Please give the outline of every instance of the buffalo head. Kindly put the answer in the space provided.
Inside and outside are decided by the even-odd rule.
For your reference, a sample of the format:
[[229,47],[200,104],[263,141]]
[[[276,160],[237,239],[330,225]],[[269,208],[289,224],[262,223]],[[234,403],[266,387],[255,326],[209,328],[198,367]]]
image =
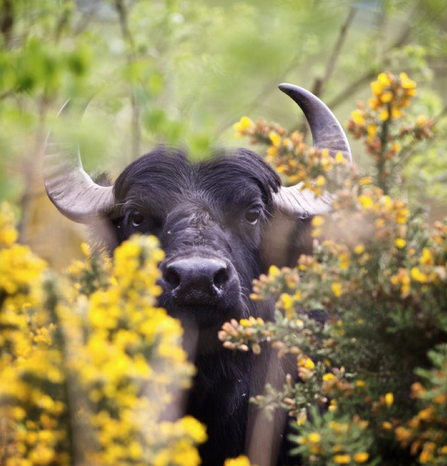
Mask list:
[[[44,157],[45,184],[49,197],[62,214],[74,221],[89,224],[103,218],[109,226],[108,242],[117,245],[134,233],[153,234],[158,237],[166,254],[166,260],[161,264],[163,292],[160,302],[174,316],[193,321],[200,328],[216,327],[231,317],[238,318],[259,313],[250,303],[248,296],[252,280],[267,268],[270,262],[286,262],[309,249],[308,223],[313,216],[329,209],[328,201],[324,198],[316,199],[310,191],[301,191],[300,186],[282,187],[277,173],[257,155],[246,149],[216,153],[205,162],[192,164],[183,151],[159,147],[130,164],[119,176],[113,186],[101,186],[92,181],[83,169],[78,149],[50,135]],[[316,147],[329,149],[333,153],[340,152],[350,160],[350,149],[344,133],[331,111],[314,95],[294,85],[282,84],[279,88],[287,94],[301,107],[307,118]],[[282,244],[287,244],[288,258],[279,259],[273,250]],[[279,218],[284,219],[282,233],[276,225]]]

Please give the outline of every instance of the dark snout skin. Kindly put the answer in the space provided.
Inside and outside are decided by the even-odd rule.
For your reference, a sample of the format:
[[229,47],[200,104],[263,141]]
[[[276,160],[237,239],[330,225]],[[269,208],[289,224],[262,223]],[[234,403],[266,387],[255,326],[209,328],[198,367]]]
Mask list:
[[176,257],[161,264],[162,277],[161,284],[164,291],[161,301],[169,305],[172,315],[181,319],[188,319],[195,322],[200,330],[220,325],[226,320],[239,317],[241,307],[240,290],[240,283],[233,265],[229,262],[217,257],[206,255],[202,252],[197,255],[192,255],[184,257]]
[[222,299],[225,292],[232,290],[227,286],[230,281],[229,270],[225,262],[216,258],[211,258],[197,256],[186,258],[178,258],[170,262],[165,268],[163,276],[165,286],[176,302],[181,305],[190,305],[201,304],[205,301],[212,303],[217,302]]

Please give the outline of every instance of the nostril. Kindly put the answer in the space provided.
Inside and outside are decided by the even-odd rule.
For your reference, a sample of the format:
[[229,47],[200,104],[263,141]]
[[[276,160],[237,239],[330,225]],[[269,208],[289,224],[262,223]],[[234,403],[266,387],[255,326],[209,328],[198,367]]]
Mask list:
[[181,279],[177,271],[172,267],[168,267],[168,268],[165,273],[164,278],[165,281],[174,288],[176,288],[180,285],[181,281]]
[[213,278],[213,283],[217,288],[221,288],[228,280],[229,277],[227,268],[222,268],[216,272]]
[[232,272],[230,267],[223,261],[219,259],[212,259],[200,257],[196,258],[191,258],[187,257],[173,260],[167,266],[163,267],[163,279],[165,291],[178,303],[183,304],[204,304],[212,300],[221,299],[232,278]]

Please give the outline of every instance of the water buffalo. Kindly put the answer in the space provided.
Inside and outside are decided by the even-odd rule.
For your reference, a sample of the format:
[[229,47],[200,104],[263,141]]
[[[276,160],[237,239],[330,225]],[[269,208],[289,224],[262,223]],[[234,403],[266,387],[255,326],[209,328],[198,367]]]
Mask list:
[[[48,196],[63,215],[76,222],[95,224],[99,221],[107,225],[107,241],[112,248],[136,232],[157,235],[167,257],[161,264],[163,293],[158,302],[197,336],[195,349],[190,348],[198,371],[186,404],[186,412],[207,424],[209,440],[200,450],[204,465],[222,465],[225,458],[247,452],[258,465],[269,465],[288,461],[281,454],[281,415],[273,425],[260,420],[260,415],[249,404],[249,397],[261,392],[266,381],[281,385],[284,378],[284,368],[268,350],[256,357],[249,353],[233,353],[222,348],[216,335],[223,322],[252,315],[272,319],[274,308],[273,303],[255,303],[249,299],[252,280],[268,269],[270,264],[293,265],[300,253],[309,252],[311,247],[310,221],[313,216],[328,209],[327,203],[296,186],[284,188],[278,175],[260,156],[246,149],[219,151],[203,162],[192,163],[183,150],[159,147],[131,163],[118,177],[113,186],[98,186],[83,170],[77,148],[50,135],[44,157],[44,176]],[[350,160],[350,150],[345,134],[331,111],[314,95],[294,85],[282,84],[279,88],[292,98],[302,109],[310,126],[315,146],[342,153]]]

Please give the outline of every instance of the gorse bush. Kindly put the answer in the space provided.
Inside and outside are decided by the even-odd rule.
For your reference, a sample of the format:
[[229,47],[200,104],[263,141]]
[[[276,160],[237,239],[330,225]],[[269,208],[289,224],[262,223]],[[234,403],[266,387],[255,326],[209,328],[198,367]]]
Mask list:
[[[339,153],[333,158],[328,151],[306,147],[302,133],[290,132],[275,124],[243,118],[235,126],[238,134],[266,147],[266,159],[292,184],[300,183],[333,207],[330,213],[313,218],[314,255],[300,257],[295,269],[271,267],[268,274],[254,281],[252,300],[275,299],[277,309],[274,322],[251,318],[225,323],[218,336],[228,350],[262,352],[262,344],[271,344],[280,356],[296,354],[298,380],[291,374],[280,392],[270,387],[253,401],[269,413],[282,408],[290,414],[292,451],[298,464],[320,465],[349,464],[447,464],[447,222],[437,222],[432,229],[426,227],[419,209],[412,209],[398,196],[402,172],[418,141],[431,138],[433,122],[423,116],[412,118],[405,113],[416,93],[416,83],[403,73],[398,77],[383,72],[372,85],[373,96],[366,104],[359,102],[347,126],[352,136],[364,142],[374,170],[366,176],[359,175]],[[19,244],[11,210],[4,204],[0,213],[0,463],[8,466],[82,464],[109,465],[200,465],[196,446],[206,441],[205,426],[189,416],[175,421],[164,420],[177,401],[175,393],[189,386],[194,370],[181,346],[182,328],[157,305],[159,271],[157,265],[164,256],[154,237],[136,236],[116,249],[113,260],[100,254],[92,255],[84,244],[85,260],[73,264],[66,275],[56,274],[26,246]],[[227,459],[226,465],[249,466],[248,458]]]
[[0,214],[0,333],[1,340],[0,377],[0,452],[1,464],[9,465],[92,464],[98,465],[141,464],[166,465],[197,465],[201,462],[195,445],[206,441],[205,427],[192,417],[185,417],[175,422],[162,421],[163,412],[175,401],[173,389],[188,387],[194,371],[180,345],[182,332],[181,325],[156,306],[156,298],[160,291],[156,284],[159,274],[157,263],[164,257],[155,238],[142,236],[125,243],[116,250],[113,262],[104,257],[90,256],[88,248],[84,247],[87,258],[71,267],[69,277],[58,277],[26,247],[15,243],[17,233],[13,225],[13,218],[7,206],[3,205]]
[[[306,147],[299,132],[288,133],[277,125],[259,121],[255,123],[245,117],[234,127],[240,135],[251,137],[253,143],[267,145],[267,159],[292,183],[302,182],[303,188],[312,190],[318,197],[327,186],[333,192],[331,213],[313,218],[314,256],[301,256],[294,269],[271,267],[268,274],[255,281],[252,299],[262,300],[275,297],[277,309],[275,323],[251,319],[224,326],[218,337],[230,348],[260,352],[260,342],[269,342],[280,354],[293,353],[297,355],[298,384],[291,377],[281,392],[270,388],[254,401],[269,412],[276,408],[287,409],[296,429],[294,453],[299,454],[303,463],[315,465],[352,464],[447,464],[446,386],[447,374],[447,222],[436,222],[433,229],[426,228],[419,209],[411,210],[405,201],[398,197],[402,171],[417,142],[432,137],[433,122],[421,115],[413,121],[404,113],[416,91],[416,84],[404,72],[398,77],[383,72],[371,86],[373,95],[366,105],[360,101],[348,124],[348,129],[354,137],[363,141],[373,163],[372,175],[364,178],[348,167],[340,153],[332,159],[327,151]],[[326,312],[326,323],[314,318],[319,309]]]

